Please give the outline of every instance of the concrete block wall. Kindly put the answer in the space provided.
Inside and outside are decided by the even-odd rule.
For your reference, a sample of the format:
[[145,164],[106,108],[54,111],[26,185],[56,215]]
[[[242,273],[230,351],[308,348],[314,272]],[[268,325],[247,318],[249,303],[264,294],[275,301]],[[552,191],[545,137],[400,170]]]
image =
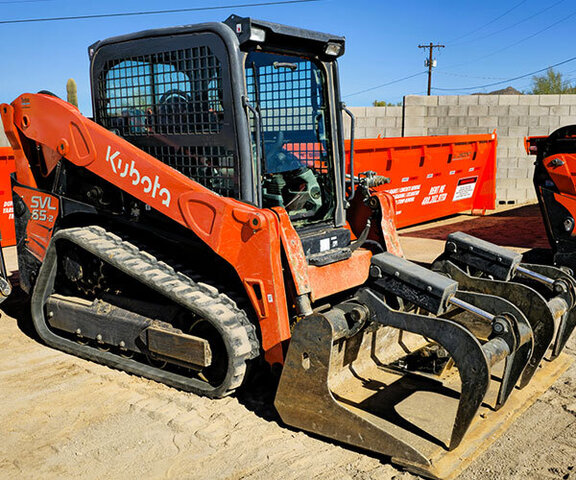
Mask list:
[[[392,106],[388,107],[349,107],[356,119],[355,130],[355,138],[377,138],[379,134],[383,137],[393,137],[402,136],[403,120],[403,106]],[[344,115],[344,122],[345,138],[349,138],[350,134],[350,123],[347,115]]]
[[10,144],[7,137],[6,136],[3,127],[2,121],[0,118],[0,147],[6,147],[10,146]]
[[[532,181],[534,157],[528,156],[524,149],[524,137],[532,135],[547,135],[561,126],[576,124],[576,95],[470,95],[466,96],[406,96],[404,100],[403,115],[400,120],[402,133],[398,134],[398,108],[401,112],[403,107],[358,107],[351,109],[357,117],[356,138],[374,138],[378,136],[417,136],[440,135],[481,134],[496,131],[498,135],[497,166],[497,201],[501,204],[528,203],[536,200]],[[394,128],[378,127],[378,121],[381,125],[394,122]],[[370,128],[359,128],[359,125],[375,125]],[[389,110],[391,119],[384,120]],[[368,116],[373,116],[374,120],[368,120]]]

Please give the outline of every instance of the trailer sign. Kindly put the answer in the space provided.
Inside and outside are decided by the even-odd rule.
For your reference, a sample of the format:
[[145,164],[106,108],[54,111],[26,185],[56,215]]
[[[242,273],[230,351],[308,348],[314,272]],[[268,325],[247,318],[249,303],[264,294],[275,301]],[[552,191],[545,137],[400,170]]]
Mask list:
[[453,201],[455,201],[472,198],[473,196],[478,177],[467,177],[459,180],[454,193]]

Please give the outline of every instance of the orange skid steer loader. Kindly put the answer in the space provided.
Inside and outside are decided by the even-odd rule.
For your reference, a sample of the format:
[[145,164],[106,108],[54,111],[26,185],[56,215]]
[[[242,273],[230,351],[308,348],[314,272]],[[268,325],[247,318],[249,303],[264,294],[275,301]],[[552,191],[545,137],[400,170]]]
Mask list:
[[[285,424],[382,454],[415,472],[443,479],[460,471],[567,366],[559,351],[573,328],[574,279],[560,270],[547,272],[554,284],[531,285],[540,268],[523,265],[519,256],[489,243],[455,235],[432,271],[404,260],[394,225],[394,200],[380,188],[388,179],[367,171],[358,176],[345,170],[342,113],[350,114],[340,100],[337,59],[344,51],[344,38],[232,15],[224,23],[209,23],[141,32],[96,42],[90,49],[94,121],[84,118],[75,107],[47,93],[25,94],[0,108],[4,128],[14,150],[16,165],[13,187],[21,287],[29,294],[32,320],[41,338],[54,348],[202,395],[219,398],[241,388],[248,371],[270,367],[281,374],[274,404]],[[0,291],[7,296],[11,287],[4,278]],[[542,362],[545,357],[562,357],[555,362]]]

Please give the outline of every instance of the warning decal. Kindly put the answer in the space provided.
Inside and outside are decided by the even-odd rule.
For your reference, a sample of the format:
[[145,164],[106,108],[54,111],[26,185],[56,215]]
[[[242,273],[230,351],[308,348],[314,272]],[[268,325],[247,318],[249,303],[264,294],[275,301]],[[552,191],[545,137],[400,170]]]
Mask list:
[[472,198],[474,192],[478,177],[469,177],[467,178],[463,178],[458,181],[453,198],[453,201],[455,201]]

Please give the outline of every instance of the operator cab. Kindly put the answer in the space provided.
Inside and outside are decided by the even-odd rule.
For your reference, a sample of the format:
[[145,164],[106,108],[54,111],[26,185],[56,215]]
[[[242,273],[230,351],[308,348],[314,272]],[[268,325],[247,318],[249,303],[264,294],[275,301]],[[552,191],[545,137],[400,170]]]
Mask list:
[[344,38],[232,15],[224,23],[210,23],[146,31],[105,40],[90,46],[94,114],[96,121],[160,160],[217,193],[265,208],[283,207],[299,233],[310,264],[325,264],[349,256],[350,232],[344,226],[344,156],[336,58],[344,52]]

